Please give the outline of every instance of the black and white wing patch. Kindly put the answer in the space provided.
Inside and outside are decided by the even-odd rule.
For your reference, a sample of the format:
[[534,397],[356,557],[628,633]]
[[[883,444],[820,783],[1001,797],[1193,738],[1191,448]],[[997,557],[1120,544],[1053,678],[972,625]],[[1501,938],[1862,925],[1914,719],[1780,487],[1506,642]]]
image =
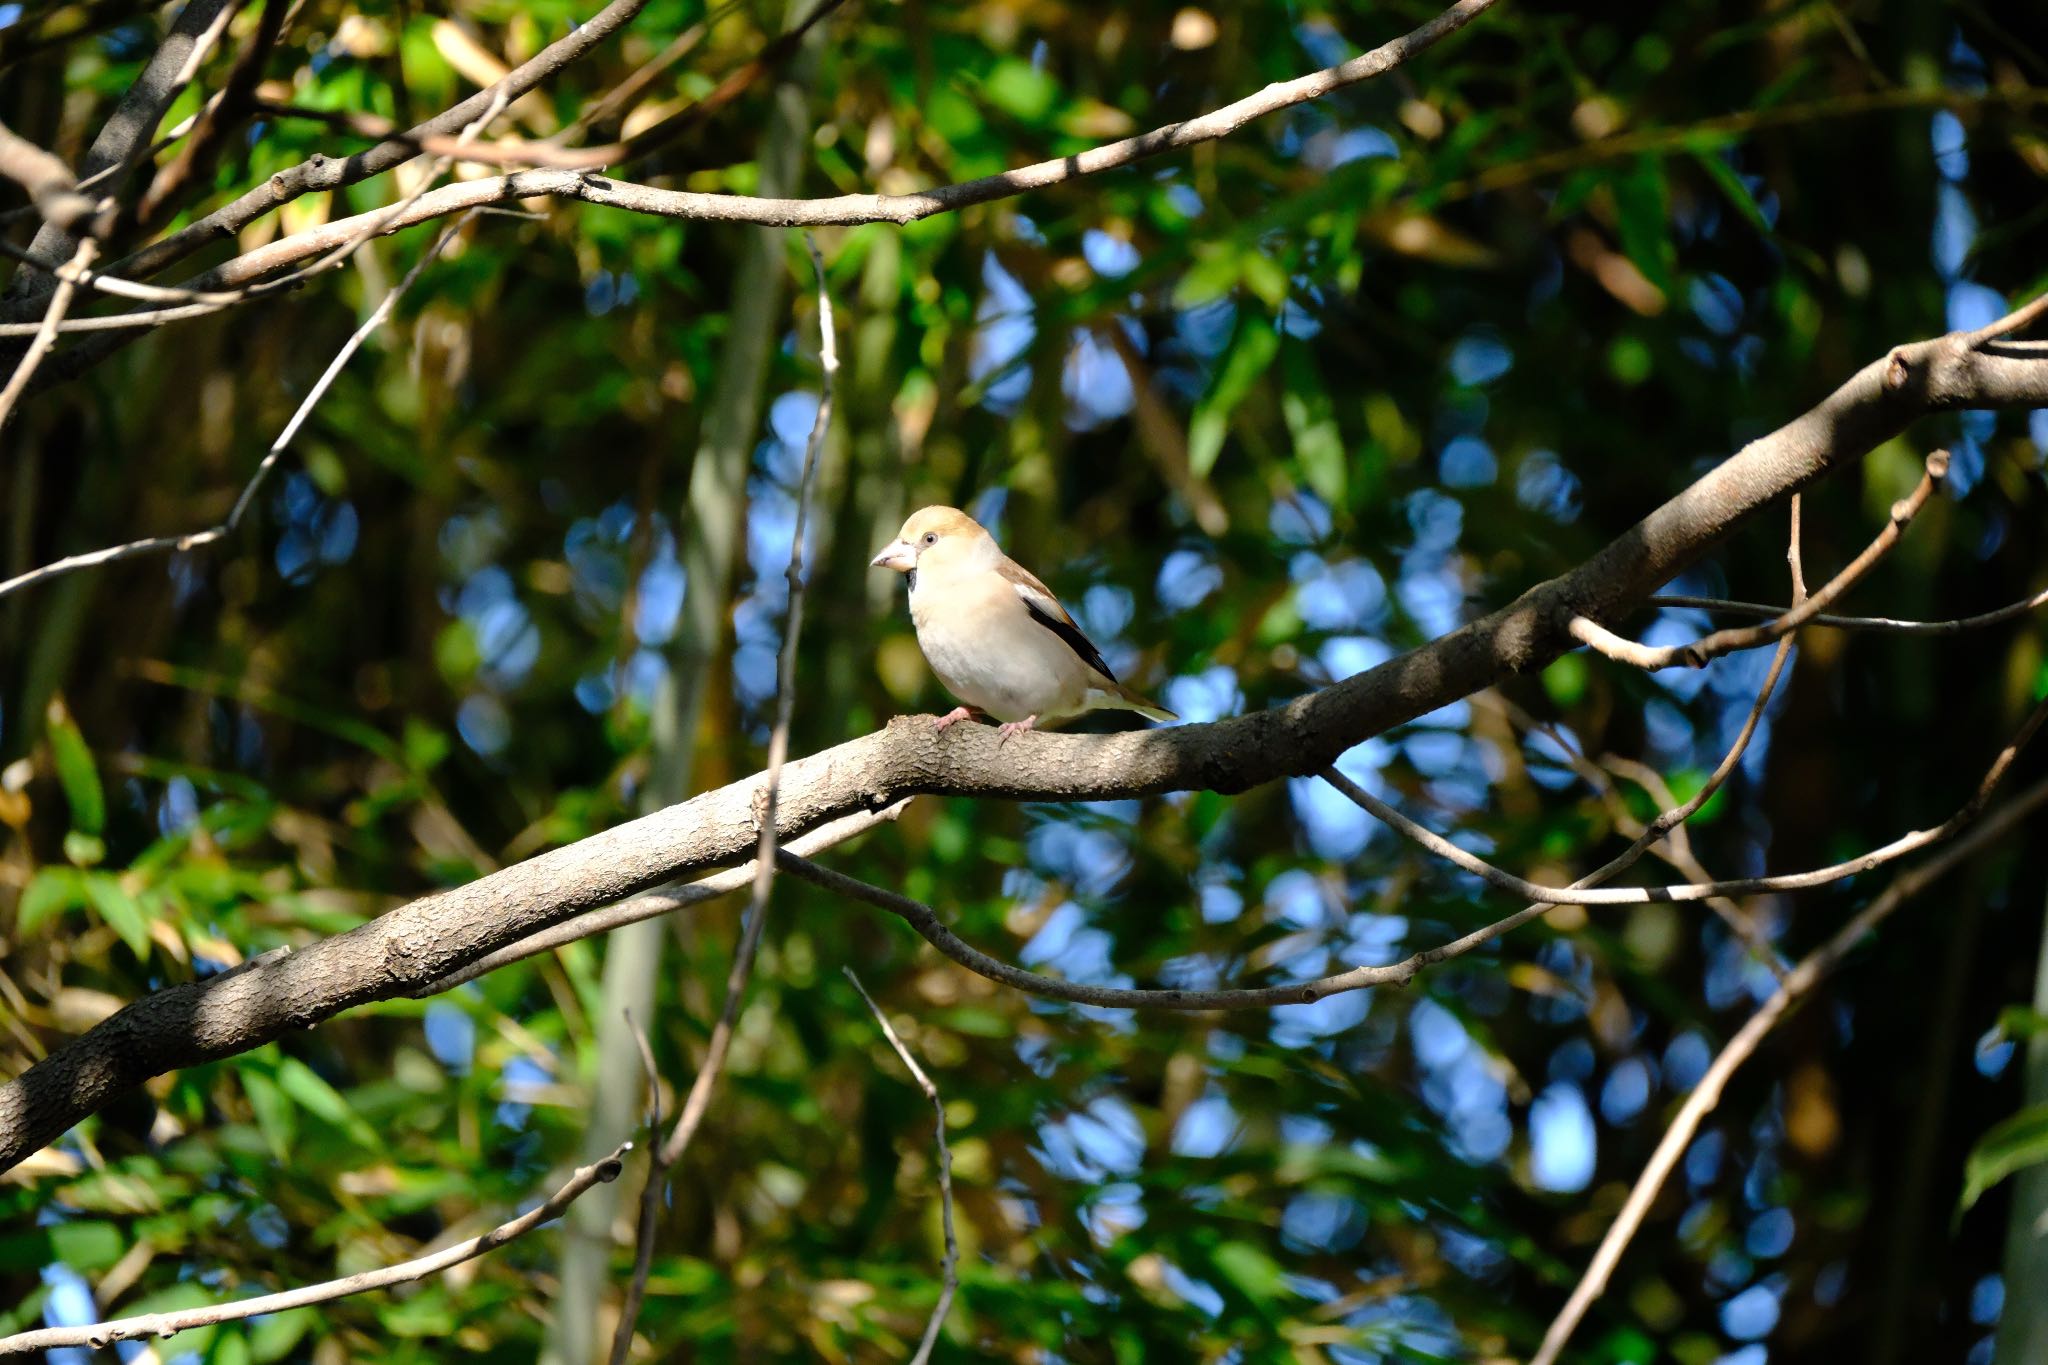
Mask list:
[[1013,585],[1032,618],[1058,636],[1091,668],[1113,683],[1118,681],[1098,650],[1066,613],[1054,597],[1025,583],[1013,581]]

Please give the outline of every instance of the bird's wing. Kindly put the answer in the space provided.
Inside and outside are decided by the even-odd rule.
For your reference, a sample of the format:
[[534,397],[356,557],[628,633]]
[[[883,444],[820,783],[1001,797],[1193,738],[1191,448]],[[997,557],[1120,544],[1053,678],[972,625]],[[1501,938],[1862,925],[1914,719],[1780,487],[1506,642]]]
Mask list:
[[997,573],[1011,585],[1033,620],[1052,632],[1065,642],[1086,665],[1114,684],[1117,679],[1096,647],[1085,635],[1050,590],[1037,577],[1006,557],[997,566]]

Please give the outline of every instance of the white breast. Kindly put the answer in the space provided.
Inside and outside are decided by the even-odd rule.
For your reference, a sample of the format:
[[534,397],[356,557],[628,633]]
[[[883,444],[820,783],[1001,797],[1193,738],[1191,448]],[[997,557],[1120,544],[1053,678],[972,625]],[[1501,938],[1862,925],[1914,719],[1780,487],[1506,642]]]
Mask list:
[[957,698],[1003,722],[1035,716],[1045,721],[1081,711],[1088,689],[1088,669],[1065,642],[1029,617],[1010,582],[991,572],[940,584],[920,577],[911,590],[910,603],[920,646],[939,681]]

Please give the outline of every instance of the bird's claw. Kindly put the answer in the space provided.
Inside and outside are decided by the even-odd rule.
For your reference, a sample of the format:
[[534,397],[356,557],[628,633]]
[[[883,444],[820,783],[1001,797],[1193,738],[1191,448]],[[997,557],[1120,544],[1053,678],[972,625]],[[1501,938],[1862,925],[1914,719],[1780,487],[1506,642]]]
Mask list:
[[934,725],[934,733],[942,733],[951,726],[962,720],[971,719],[972,711],[967,706],[956,706],[953,710],[937,718]]
[[1008,738],[1018,733],[1033,730],[1037,716],[1030,716],[1021,721],[1005,722],[999,726],[999,746],[1007,742]]

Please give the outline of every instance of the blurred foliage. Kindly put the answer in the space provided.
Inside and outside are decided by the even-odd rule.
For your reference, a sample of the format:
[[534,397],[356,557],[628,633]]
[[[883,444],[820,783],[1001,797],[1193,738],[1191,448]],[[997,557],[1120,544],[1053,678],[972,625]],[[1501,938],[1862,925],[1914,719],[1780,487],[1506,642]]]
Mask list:
[[[811,752],[944,701],[918,660],[895,582],[863,565],[909,507],[969,505],[1067,599],[1114,665],[1193,720],[1271,705],[1385,659],[1573,564],[1748,438],[1781,424],[1894,342],[1984,320],[2042,280],[2048,12],[1968,1],[1507,5],[1391,76],[1137,168],[914,224],[821,233],[843,329],[843,409],[824,473],[795,751]],[[893,922],[784,881],[725,1087],[667,1202],[642,1330],[644,1359],[903,1359],[937,1296],[940,1243],[929,1113],[837,968],[852,963],[935,1076],[953,1126],[963,1277],[941,1358],[1356,1362],[1521,1357],[1562,1300],[1680,1097],[1775,977],[1697,907],[1559,913],[1415,985],[1249,1016],[1145,1017],[1031,1001],[959,972]],[[475,220],[334,385],[242,533],[220,550],[78,576],[0,604],[0,1068],[10,1075],[126,1002],[603,829],[634,813],[684,590],[678,518],[747,230],[541,203]],[[2044,867],[2038,839],[1989,857],[1904,912],[1738,1076],[1577,1341],[1587,1362],[1988,1359],[2009,1156],[2040,1136],[2037,1112],[1965,1168],[1971,1145],[2021,1106],[2001,1008],[2029,1000]],[[382,1003],[252,1054],[157,1079],[0,1182],[0,1326],[184,1304],[320,1281],[477,1233],[553,1188],[582,1136],[604,944],[585,941],[429,1002]],[[970,941],[1040,969],[1097,982],[1274,982],[1401,955],[1497,918],[1511,906],[1307,782],[1080,808],[929,799],[830,862],[934,902]],[[895,191],[993,172],[1198,113],[1404,32],[1434,4],[852,3],[823,26],[801,94],[815,124],[802,192]],[[298,294],[159,331],[29,406],[0,449],[0,529],[10,570],[110,541],[211,525],[345,335],[431,239],[418,229]],[[2044,670],[2039,623],[1945,640],[1811,633],[1738,776],[1694,823],[1698,854],[1720,876],[1816,865],[1942,819],[1963,799]],[[1345,771],[1513,869],[1561,883],[1614,852],[1617,811],[1573,772],[1558,745],[1641,760],[1693,791],[1754,698],[1760,654],[1648,679],[1579,656],[1358,746]],[[1806,563],[1817,578],[1861,548],[1936,441],[1956,448],[1953,486],[1854,599],[1883,614],[1950,616],[2038,588],[2044,418],[1979,414],[1929,421],[1807,497]],[[265,67],[265,99],[416,122],[563,33],[593,2],[312,0]],[[417,1286],[176,1339],[162,1353],[225,1362],[531,1358],[549,1311],[554,1231]],[[801,243],[788,240],[794,295],[753,468],[739,596],[696,740],[699,787],[761,763],[798,463],[818,381]],[[101,2],[0,7],[0,120],[75,160],[159,39],[164,11]],[[726,900],[681,923],[651,1040],[670,1086],[686,1085],[716,1010],[737,910]],[[550,135],[705,15],[696,0],[654,0],[633,25],[506,115],[521,136]],[[649,87],[627,135],[713,89],[782,28],[783,5],[741,0]],[[771,80],[633,174],[703,191],[751,189]],[[309,118],[275,117],[234,139],[196,213],[305,156],[364,144]],[[1769,516],[1676,590],[1783,600],[1783,516]],[[390,201],[419,183],[414,168],[294,203],[190,264]],[[1788,957],[1821,939],[1881,881],[1744,906]],[[256,16],[250,6],[198,82],[215,89]],[[1662,641],[1705,624],[1676,611],[1633,625]]]

